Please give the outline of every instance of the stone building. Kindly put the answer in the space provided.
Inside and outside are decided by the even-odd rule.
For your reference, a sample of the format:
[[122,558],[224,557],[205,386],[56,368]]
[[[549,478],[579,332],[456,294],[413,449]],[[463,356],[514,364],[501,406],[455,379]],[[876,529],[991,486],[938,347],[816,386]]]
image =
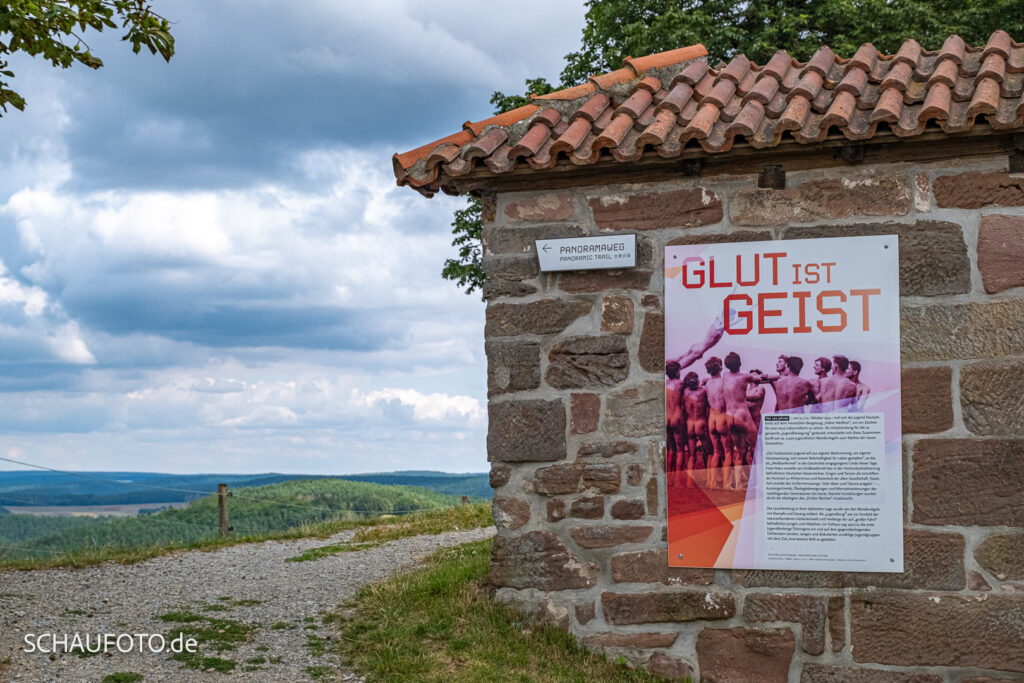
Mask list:
[[[664,676],[723,681],[991,681],[1024,676],[1024,175],[1024,56],[1024,45],[997,31],[984,46],[970,47],[953,35],[935,52],[908,40],[895,55],[882,55],[869,43],[845,60],[823,47],[805,64],[780,51],[763,66],[738,56],[726,65],[708,66],[700,45],[627,60],[622,68],[502,115],[463,126],[463,131],[393,158],[397,181],[423,193],[474,194],[482,199],[489,410],[488,450],[497,526],[490,576],[498,598],[564,627],[585,643]],[[666,245],[886,234],[900,236],[905,571],[901,574],[669,569],[666,556],[664,437],[663,255]],[[621,233],[637,234],[636,268],[541,274],[534,248],[535,239]]]

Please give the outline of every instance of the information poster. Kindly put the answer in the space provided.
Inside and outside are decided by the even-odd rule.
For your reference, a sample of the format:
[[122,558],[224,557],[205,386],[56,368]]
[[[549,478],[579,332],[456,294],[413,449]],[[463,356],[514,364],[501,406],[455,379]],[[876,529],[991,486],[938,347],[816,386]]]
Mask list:
[[666,437],[669,562],[670,566],[831,571],[903,572],[898,238],[884,236],[679,246],[665,248],[666,370]]

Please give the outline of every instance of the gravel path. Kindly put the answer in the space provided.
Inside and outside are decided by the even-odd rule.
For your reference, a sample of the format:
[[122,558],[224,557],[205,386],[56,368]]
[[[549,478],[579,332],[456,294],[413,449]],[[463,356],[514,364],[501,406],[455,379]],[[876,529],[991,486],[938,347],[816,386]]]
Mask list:
[[[97,681],[114,672],[142,673],[145,681],[259,681],[362,680],[343,669],[334,657],[311,651],[307,641],[330,637],[331,631],[321,623],[322,612],[333,610],[360,587],[413,567],[437,549],[491,537],[494,527],[396,540],[376,548],[332,555],[314,561],[292,562],[284,561],[308,549],[349,540],[355,531],[346,531],[326,539],[307,539],[238,545],[211,552],[192,551],[159,557],[134,565],[107,564],[91,568],[0,572],[0,681],[23,683]],[[85,657],[66,653],[54,655],[25,652],[25,634],[53,633],[97,637],[98,633],[167,634],[177,625],[157,619],[158,615],[184,610],[205,617],[236,620],[255,628],[248,640],[231,651],[202,653],[236,661],[238,666],[229,674],[191,669],[169,658],[169,653],[118,653]],[[320,667],[321,678],[310,677],[307,667]]]

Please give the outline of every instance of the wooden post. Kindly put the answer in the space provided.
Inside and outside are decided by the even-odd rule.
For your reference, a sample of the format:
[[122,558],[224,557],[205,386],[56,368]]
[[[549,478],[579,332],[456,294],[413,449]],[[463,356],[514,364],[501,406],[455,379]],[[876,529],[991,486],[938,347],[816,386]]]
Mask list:
[[468,496],[462,494],[461,499],[461,504],[464,505],[468,505]]
[[223,539],[228,537],[229,531],[227,505],[227,484],[222,483],[218,485],[218,499],[219,521],[219,536]]

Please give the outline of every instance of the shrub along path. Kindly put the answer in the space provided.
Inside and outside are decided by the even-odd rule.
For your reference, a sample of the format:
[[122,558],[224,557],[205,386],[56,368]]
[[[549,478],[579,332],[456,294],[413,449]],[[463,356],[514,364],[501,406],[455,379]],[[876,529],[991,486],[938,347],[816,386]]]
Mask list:
[[[491,527],[388,540],[387,534],[368,534],[349,529],[325,539],[305,539],[236,545],[210,552],[192,551],[157,557],[134,565],[105,564],[88,568],[0,572],[0,681],[219,681],[230,671],[233,679],[266,681],[359,680],[338,667],[338,657],[332,653],[332,629],[322,618],[362,587],[412,567],[436,550],[490,537],[495,530]],[[171,652],[156,654],[135,652],[89,655],[25,653],[25,635],[46,633],[90,635],[94,646],[98,633],[161,634],[169,641],[181,632],[202,642],[199,653],[170,659]]]

